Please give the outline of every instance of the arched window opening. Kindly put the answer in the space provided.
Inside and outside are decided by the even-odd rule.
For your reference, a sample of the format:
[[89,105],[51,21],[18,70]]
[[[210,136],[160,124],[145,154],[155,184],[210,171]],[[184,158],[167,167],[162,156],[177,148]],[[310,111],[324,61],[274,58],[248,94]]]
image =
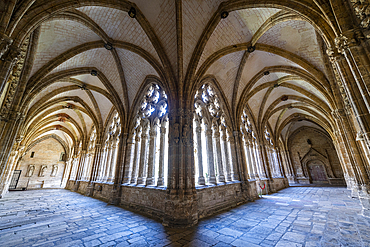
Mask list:
[[125,170],[125,174],[123,182],[127,184],[153,186],[166,186],[168,163],[168,127],[167,96],[165,92],[159,85],[152,83],[148,88],[143,98],[140,103],[140,107],[137,112],[134,126],[130,135],[127,151],[127,160],[128,166]]
[[215,92],[214,88],[210,84],[205,84],[196,92],[194,105],[195,109],[193,124],[195,163],[195,179],[197,185],[209,185],[239,180],[239,177],[235,161],[234,160],[235,152],[233,152],[233,148],[235,147],[233,135],[227,122],[224,110],[223,110],[219,99]]
[[117,163],[118,149],[120,140],[121,128],[120,116],[116,112],[111,119],[105,131],[104,140],[101,157],[100,163],[96,180],[98,181],[110,183],[113,183],[114,180],[115,170]]

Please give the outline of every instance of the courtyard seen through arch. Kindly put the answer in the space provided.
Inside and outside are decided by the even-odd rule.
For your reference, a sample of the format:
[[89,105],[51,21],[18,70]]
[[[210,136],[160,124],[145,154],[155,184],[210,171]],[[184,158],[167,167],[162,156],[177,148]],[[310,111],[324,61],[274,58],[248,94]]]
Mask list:
[[[0,237],[7,246],[69,245],[74,246],[147,246],[333,246],[369,246],[370,178],[369,36],[368,0],[355,1],[345,0],[316,1],[194,0],[110,0],[55,0],[16,0],[0,3],[0,225]],[[40,233],[30,237],[27,228]],[[80,229],[79,220],[87,227]]]

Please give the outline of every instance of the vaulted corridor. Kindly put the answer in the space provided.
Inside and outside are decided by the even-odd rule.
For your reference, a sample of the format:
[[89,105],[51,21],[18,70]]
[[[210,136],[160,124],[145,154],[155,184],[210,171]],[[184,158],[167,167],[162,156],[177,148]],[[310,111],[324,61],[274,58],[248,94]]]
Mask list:
[[290,187],[252,202],[242,205],[227,212],[219,213],[212,217],[200,220],[199,224],[193,228],[183,229],[171,229],[164,227],[161,223],[118,207],[108,205],[101,201],[65,190],[56,189],[50,190],[34,190],[8,193],[0,203],[0,246],[143,246],[298,246],[370,246],[370,219],[359,215],[361,208],[359,200],[350,198],[350,191],[342,187]]

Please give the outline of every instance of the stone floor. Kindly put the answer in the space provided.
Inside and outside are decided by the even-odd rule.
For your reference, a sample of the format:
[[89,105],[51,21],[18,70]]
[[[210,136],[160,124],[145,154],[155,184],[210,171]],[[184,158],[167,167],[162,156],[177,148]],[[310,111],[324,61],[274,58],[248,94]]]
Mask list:
[[370,246],[370,220],[357,214],[361,209],[358,200],[349,198],[350,192],[344,188],[316,187],[291,187],[274,194],[206,219],[201,220],[196,227],[188,229],[167,229],[157,222],[135,213],[116,207],[107,204],[98,200],[65,190],[40,190],[11,192],[4,198],[0,200],[0,246],[143,246],[274,246]]

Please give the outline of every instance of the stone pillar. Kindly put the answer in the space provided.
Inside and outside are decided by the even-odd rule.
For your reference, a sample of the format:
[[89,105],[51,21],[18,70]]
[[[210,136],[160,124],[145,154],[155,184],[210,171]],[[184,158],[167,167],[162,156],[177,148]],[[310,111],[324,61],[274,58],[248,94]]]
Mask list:
[[246,135],[243,135],[243,140],[242,138],[243,143],[243,147],[244,155],[246,162],[248,173],[246,178],[249,179],[254,179],[254,173],[253,171],[251,159],[249,149],[249,144],[247,140],[246,139]]
[[138,171],[139,164],[140,160],[140,150],[141,144],[140,146],[141,138],[141,129],[140,127],[136,130],[135,139],[135,146],[133,164],[132,175],[131,179],[131,183],[135,184],[137,183]]
[[108,182],[109,178],[109,174],[111,163],[113,151],[113,145],[111,141],[108,141],[107,145],[107,149],[106,162],[104,173],[104,182]]
[[206,142],[206,149],[208,161],[208,171],[209,183],[212,184],[216,184],[215,170],[214,167],[215,164],[214,159],[214,155],[212,139],[212,130],[209,125],[210,124],[205,124],[206,128],[205,130]]
[[111,151],[112,153],[109,167],[109,171],[108,180],[106,180],[110,183],[113,183],[114,177],[114,173],[116,165],[117,159],[117,152],[118,144],[119,144],[118,140],[113,140],[112,143],[112,147]]
[[265,145],[266,155],[267,153],[266,160],[267,160],[271,171],[271,175],[272,177],[276,177],[277,175],[274,159],[273,159],[271,147],[270,148],[269,144],[267,144]]
[[95,145],[95,150],[93,160],[91,166],[91,171],[89,175],[89,181],[92,182],[97,180],[98,172],[99,167],[101,163],[101,145],[102,144],[98,143],[96,144]]
[[144,119],[142,127],[141,140],[141,144],[140,161],[139,165],[138,172],[137,184],[144,184],[145,186],[146,180],[147,171],[148,163],[148,152],[149,126],[148,127],[149,123],[146,119],[145,121]]
[[155,185],[155,174],[156,154],[156,150],[157,130],[157,126],[153,124],[152,125],[150,128],[149,135],[149,148],[148,153],[149,151],[148,158],[148,172],[147,176],[146,185]]
[[203,166],[202,147],[201,130],[201,126],[200,122],[201,120],[196,119],[195,122],[195,131],[197,143],[197,151],[196,155],[198,166],[198,184],[201,185],[205,185],[205,179],[203,173]]
[[258,165],[257,160],[255,154],[254,141],[250,139],[248,139],[248,150],[250,155],[249,155],[251,159],[251,165],[253,177],[258,179],[259,177],[257,166]]
[[228,149],[230,150],[229,155],[230,153],[229,159],[230,157],[230,162],[232,169],[231,176],[233,181],[238,181],[240,180],[239,176],[239,172],[237,164],[238,161],[235,150],[235,142],[234,133],[230,131],[227,128],[227,141]]
[[220,183],[224,183],[225,181],[224,170],[222,162],[222,158],[220,142],[220,136],[219,127],[217,123],[213,123],[212,129],[213,131],[213,142],[214,146],[213,147],[215,151],[214,153],[215,163],[217,167],[218,172],[217,177],[217,182]]
[[226,180],[228,181],[232,181],[231,171],[231,167],[229,155],[229,150],[227,140],[227,136],[226,127],[222,126],[221,127],[221,148],[223,155],[222,157],[224,166],[225,166],[226,172]]
[[10,44],[5,36],[1,37],[4,39],[0,44],[3,47],[0,47],[0,53],[3,53],[0,60],[0,96],[3,91],[4,87],[8,80],[9,75],[12,73],[13,68],[17,62],[20,56],[21,52],[19,48],[15,46]]
[[107,152],[107,147],[104,147],[101,151],[101,164],[99,166],[98,176],[97,180],[101,182],[103,181],[104,177],[104,173],[106,164]]
[[127,143],[127,148],[125,160],[125,165],[123,183],[125,184],[129,184],[131,180],[135,153],[135,135],[133,132],[131,135],[130,133]]
[[167,146],[165,142],[166,140],[166,121],[162,121],[160,129],[160,147],[159,160],[159,164],[158,177],[157,186],[163,186],[164,184],[164,173],[165,155],[165,150],[166,146]]
[[86,157],[84,156],[86,156],[86,152],[85,150],[81,150],[80,153],[79,161],[78,163],[78,167],[76,173],[76,181],[81,180],[83,167],[84,161]]
[[262,170],[262,163],[260,153],[259,147],[255,139],[253,142],[253,149],[256,162],[256,168],[259,178],[266,178],[266,177]]
[[[194,175],[194,158],[193,135],[192,127],[193,119],[192,104],[187,106],[185,109],[178,106],[174,101],[169,114],[169,133],[168,137],[169,141],[169,152],[168,177],[167,194],[165,204],[165,216],[163,222],[164,226],[175,227],[192,226],[198,222],[198,211]],[[185,104],[182,101],[180,105]]]

